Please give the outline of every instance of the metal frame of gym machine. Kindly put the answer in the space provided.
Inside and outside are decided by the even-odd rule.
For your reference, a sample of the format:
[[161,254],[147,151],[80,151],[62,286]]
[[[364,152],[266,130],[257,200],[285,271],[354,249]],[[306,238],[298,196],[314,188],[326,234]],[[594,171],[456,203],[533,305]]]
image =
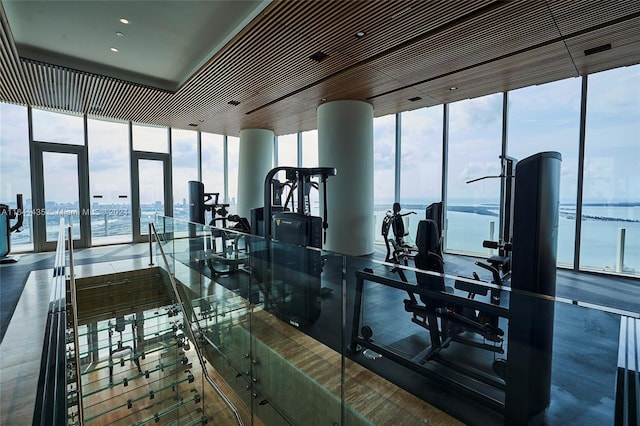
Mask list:
[[[555,289],[556,285],[557,234],[559,206],[559,188],[561,156],[558,152],[542,152],[519,161],[515,170],[513,238],[510,299],[508,308],[467,299],[447,293],[430,291],[396,280],[377,276],[369,272],[357,271],[356,305],[354,311],[350,349],[354,354],[362,348],[370,349],[428,378],[457,390],[467,396],[503,413],[505,425],[540,424],[550,403]],[[370,281],[434,298],[446,302],[483,310],[508,319],[508,359],[503,383],[496,379],[496,389],[503,394],[503,398],[497,399],[433,369],[428,368],[417,360],[405,358],[378,345],[368,336],[363,336],[359,324],[362,307],[364,281]],[[436,361],[440,366],[460,372],[465,370],[464,366],[452,365],[441,352],[427,362]]]
[[[264,294],[265,308],[281,319],[297,327],[316,321],[321,313],[320,298],[323,293],[321,286],[322,259],[321,252],[311,248],[322,249],[323,235],[327,228],[326,179],[336,175],[336,168],[324,167],[306,168],[282,166],[270,170],[265,177],[264,186],[264,208],[252,209],[252,221],[251,226],[255,233],[264,237],[264,243],[251,243],[255,246],[250,250],[251,268],[256,278],[262,281],[260,285]],[[311,177],[320,176],[320,183],[324,188],[324,218],[310,215],[309,192],[312,184]],[[290,192],[295,190],[297,195],[295,211],[283,211],[287,204],[273,206],[274,196],[277,203],[281,202],[281,193],[274,194],[274,190],[279,191],[282,186],[274,177],[281,171],[285,171],[287,183],[291,183]],[[262,217],[262,227],[259,222]]]

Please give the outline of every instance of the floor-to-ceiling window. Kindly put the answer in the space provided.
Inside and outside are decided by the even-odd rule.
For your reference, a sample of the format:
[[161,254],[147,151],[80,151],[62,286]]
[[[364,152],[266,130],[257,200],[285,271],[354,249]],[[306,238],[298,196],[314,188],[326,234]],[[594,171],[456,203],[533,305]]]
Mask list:
[[416,225],[418,221],[425,218],[425,208],[430,204],[441,200],[442,162],[443,107],[441,105],[402,113],[401,118],[401,148],[400,171],[400,201],[403,211],[415,211],[417,215],[409,215],[405,217],[405,229],[409,234],[410,242],[415,238]]
[[197,138],[197,132],[187,130],[171,129],[171,143],[173,194],[174,205],[173,208],[173,217],[185,220],[189,219],[189,199],[188,181],[198,181],[198,161]]
[[32,160],[36,191],[33,195],[33,207],[38,213],[34,218],[35,250],[46,250],[54,248],[58,233],[60,219],[64,219],[65,223],[71,227],[74,240],[77,240],[76,247],[88,246],[89,242],[90,224],[90,204],[88,190],[87,160],[84,119],[81,115],[69,114],[37,109],[32,109],[33,149],[34,156]]
[[585,152],[580,263],[580,268],[619,272],[640,275],[640,65],[588,75],[586,127],[585,132]]
[[219,202],[223,201],[225,192],[224,187],[225,177],[224,162],[224,136],[222,135],[207,133],[201,133],[201,147],[202,157],[201,161],[202,173],[202,181],[204,185],[204,189],[206,193],[219,193]]
[[499,93],[478,98],[458,102],[450,104],[448,158],[447,205],[445,224],[445,235],[446,249],[484,255],[488,252],[481,246],[484,240],[498,238],[500,203],[500,178],[490,178],[471,183],[469,181],[487,176],[498,176],[501,171],[502,127],[502,103],[503,95]]
[[278,136],[277,141],[278,148],[277,155],[277,166],[285,166],[298,167],[298,153],[297,134],[289,134],[287,135]]
[[529,87],[509,92],[508,97],[508,133],[507,154],[519,161],[536,153],[546,151],[558,151],[562,156],[560,190],[560,212],[558,232],[558,243],[557,262],[566,266],[573,265],[574,254],[575,224],[580,123],[581,78],[573,78],[547,84]]
[[[0,203],[7,205],[12,209],[17,209],[16,194],[22,194],[24,206],[23,226],[21,232],[12,232],[10,238],[11,252],[33,250],[32,218],[30,164],[27,108],[22,106],[0,103],[0,163],[1,174],[0,183]],[[10,220],[10,226],[16,225],[17,220]]]
[[88,119],[87,124],[90,192],[91,200],[91,233],[92,245],[128,242],[132,240],[131,201],[129,132],[129,123],[92,119]]
[[163,215],[172,216],[172,194],[169,138],[168,129],[164,127],[158,127],[132,124],[132,145],[133,149],[131,162],[132,170],[132,207],[134,211],[133,230],[133,241],[144,241],[148,232],[148,224],[155,221],[156,215]]
[[389,116],[379,117],[374,119],[374,139],[373,144],[374,166],[374,227],[375,241],[382,242],[381,231],[382,221],[387,211],[391,209],[392,205],[395,200],[395,160],[396,150],[395,146],[396,134],[396,115],[387,115]]
[[[301,132],[301,147],[302,167],[320,167],[318,163],[319,159],[317,130]],[[312,190],[310,194],[311,215],[320,216],[319,203],[319,191]],[[330,188],[331,183],[329,178],[327,182],[328,187]],[[316,177],[315,182],[319,181]]]
[[228,197],[226,202],[230,204],[229,211],[235,214],[237,210],[238,174],[239,170],[239,138],[230,136],[227,138],[228,170],[228,174],[227,178],[228,184]]

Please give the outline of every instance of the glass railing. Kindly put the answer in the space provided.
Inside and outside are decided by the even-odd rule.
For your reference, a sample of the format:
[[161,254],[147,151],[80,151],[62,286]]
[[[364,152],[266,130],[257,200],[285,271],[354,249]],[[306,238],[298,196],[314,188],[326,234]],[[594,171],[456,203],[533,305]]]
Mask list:
[[76,279],[71,249],[68,281],[70,288],[68,306],[73,305],[73,317],[67,316],[67,401],[70,408],[65,410],[68,416],[66,424],[109,424],[138,425],[161,423],[174,425],[221,424],[243,424],[224,394],[211,379],[202,355],[195,344],[202,338],[193,334],[190,305],[181,302],[188,295],[176,287],[175,279],[162,253],[162,246],[156,244],[157,256],[152,258],[157,263],[146,268],[131,271],[115,272],[112,267],[102,268],[92,265]]
[[553,277],[530,288],[509,281],[494,285],[488,271],[470,263],[464,274],[440,274],[377,261],[368,256],[348,256],[264,239],[260,237],[157,216],[156,225],[167,264],[157,263],[173,275],[194,333],[195,342],[205,356],[211,373],[247,423],[278,424],[415,424],[456,421],[468,424],[517,424],[540,416],[550,425],[613,423],[622,397],[637,384],[615,385],[625,368],[633,370],[633,362],[623,366],[618,355],[626,350],[620,333],[640,322],[640,288],[625,289],[624,304],[601,306],[571,296],[568,287],[557,292]]

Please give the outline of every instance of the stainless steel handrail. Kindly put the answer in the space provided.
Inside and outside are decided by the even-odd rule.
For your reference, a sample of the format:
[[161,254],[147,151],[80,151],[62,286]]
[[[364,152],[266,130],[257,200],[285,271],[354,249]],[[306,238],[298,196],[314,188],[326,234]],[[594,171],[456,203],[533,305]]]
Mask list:
[[162,246],[160,243],[160,239],[153,223],[149,223],[150,230],[152,231],[161,254],[164,264],[167,269],[169,278],[175,295],[180,305],[184,320],[187,324],[186,330],[187,328],[188,335],[192,342],[204,375],[208,383],[212,386],[215,391],[223,400],[228,407],[233,413],[239,426],[244,426],[244,424],[237,409],[229,399],[213,380],[209,375],[202,355],[198,347],[196,338],[193,332],[192,324],[186,313],[185,306],[178,290],[175,278],[169,267],[169,264]]
[[67,231],[69,248],[69,269],[70,277],[71,301],[73,313],[72,318],[74,342],[75,364],[75,370],[77,386],[78,412],[78,421],[80,426],[84,425],[82,390],[79,347],[78,332],[77,299],[74,265],[73,254],[73,240],[71,227],[67,227]]

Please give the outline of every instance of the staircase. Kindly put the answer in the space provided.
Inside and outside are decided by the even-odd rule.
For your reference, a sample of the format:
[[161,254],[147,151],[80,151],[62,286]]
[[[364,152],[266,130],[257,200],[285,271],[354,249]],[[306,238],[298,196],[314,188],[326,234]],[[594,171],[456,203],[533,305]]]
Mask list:
[[160,308],[143,311],[80,326],[78,331],[83,407],[84,423],[88,425],[143,425],[151,423],[191,425],[208,423],[203,396],[203,381],[201,372],[193,349],[184,334],[182,313],[175,304]]

